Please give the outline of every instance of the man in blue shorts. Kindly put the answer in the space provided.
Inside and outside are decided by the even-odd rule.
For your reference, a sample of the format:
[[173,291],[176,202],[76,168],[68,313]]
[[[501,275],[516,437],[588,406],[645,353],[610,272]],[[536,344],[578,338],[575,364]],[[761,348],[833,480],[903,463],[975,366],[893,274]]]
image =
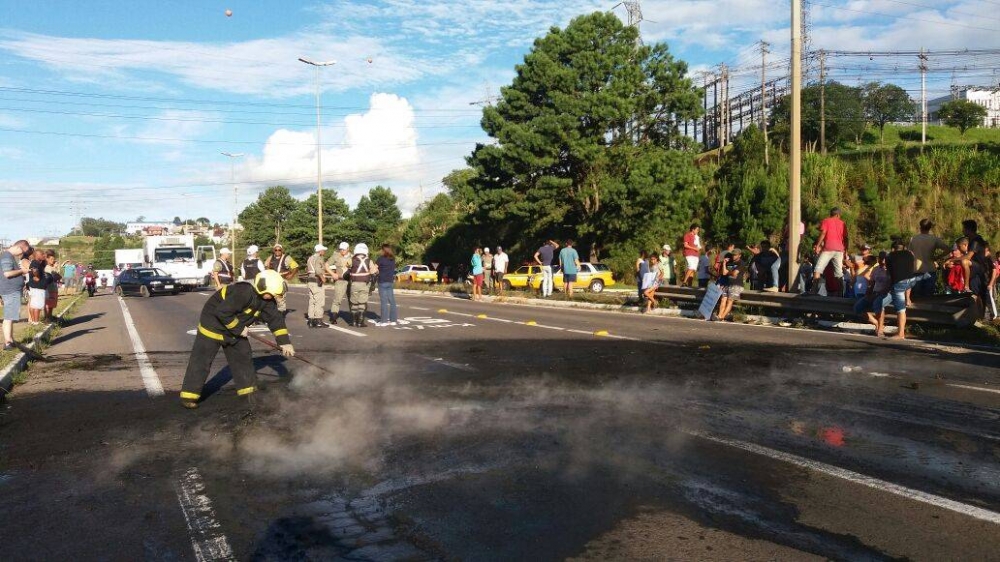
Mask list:
[[564,289],[566,295],[571,298],[573,294],[573,285],[575,284],[580,265],[579,255],[573,246],[574,242],[572,239],[566,239],[565,246],[559,253],[559,261],[563,273]]
[[20,320],[21,297],[29,268],[26,260],[21,259],[32,254],[32,249],[26,240],[20,240],[0,254],[0,298],[3,302],[3,319],[2,328],[4,340],[4,350],[10,350],[15,348],[13,337],[13,324]]

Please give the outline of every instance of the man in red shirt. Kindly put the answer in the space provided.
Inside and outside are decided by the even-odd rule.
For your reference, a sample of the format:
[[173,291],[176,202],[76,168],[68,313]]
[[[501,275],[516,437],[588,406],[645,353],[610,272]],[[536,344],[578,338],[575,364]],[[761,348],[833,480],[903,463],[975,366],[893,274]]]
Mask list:
[[695,277],[698,267],[702,246],[699,234],[700,228],[697,224],[693,224],[683,238],[683,253],[687,267],[681,286],[694,285]]
[[840,208],[833,208],[829,217],[823,220],[820,225],[820,234],[813,251],[819,255],[814,267],[814,278],[810,293],[817,294],[819,290],[819,281],[828,265],[832,262],[836,279],[843,279],[843,267],[848,241],[845,223],[840,218],[841,212]]

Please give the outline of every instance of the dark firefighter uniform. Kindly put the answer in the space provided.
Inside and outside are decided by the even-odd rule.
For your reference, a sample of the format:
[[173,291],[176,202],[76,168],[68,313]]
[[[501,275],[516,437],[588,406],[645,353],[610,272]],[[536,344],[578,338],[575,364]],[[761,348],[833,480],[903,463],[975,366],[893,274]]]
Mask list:
[[220,348],[225,353],[239,396],[249,395],[255,391],[256,377],[249,340],[241,334],[259,319],[266,324],[274,336],[283,353],[288,357],[294,354],[283,315],[277,309],[275,301],[263,298],[266,293],[276,297],[286,292],[284,280],[275,271],[267,271],[258,275],[254,282],[240,282],[222,287],[212,295],[203,307],[192,351],[180,395],[183,405],[190,408],[196,407],[213,362]]

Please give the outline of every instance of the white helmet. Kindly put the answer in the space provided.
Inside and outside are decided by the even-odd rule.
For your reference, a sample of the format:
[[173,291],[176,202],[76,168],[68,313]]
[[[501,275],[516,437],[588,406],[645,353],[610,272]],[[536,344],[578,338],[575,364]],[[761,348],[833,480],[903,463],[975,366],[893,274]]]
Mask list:
[[230,255],[231,253],[231,251],[227,248],[225,247],[220,250],[220,255]]
[[248,247],[246,251],[248,256],[249,255],[254,255],[259,253],[259,247],[256,245],[252,245]]
[[341,242],[339,245],[339,249],[342,250],[347,250],[350,248],[348,243],[346,242]]
[[369,251],[367,245],[364,243],[360,243],[355,246],[353,254],[357,255],[360,254],[364,255],[368,255]]

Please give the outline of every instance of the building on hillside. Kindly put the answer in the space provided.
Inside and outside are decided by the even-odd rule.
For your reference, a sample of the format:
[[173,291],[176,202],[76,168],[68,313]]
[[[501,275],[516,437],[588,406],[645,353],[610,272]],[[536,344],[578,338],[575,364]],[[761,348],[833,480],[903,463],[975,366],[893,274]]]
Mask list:
[[24,239],[33,247],[50,247],[59,246],[60,242],[60,237],[28,237]]
[[139,235],[149,236],[147,229],[154,227],[159,229],[164,234],[168,232],[173,228],[173,224],[169,222],[127,222],[125,228],[125,234],[130,236]]
[[980,126],[988,128],[1000,128],[1000,87],[965,86],[967,87],[954,88],[952,94],[928,101],[928,119],[931,123],[940,125],[942,124],[939,112],[942,105],[947,102],[960,99],[970,101],[986,108],[987,114]]

